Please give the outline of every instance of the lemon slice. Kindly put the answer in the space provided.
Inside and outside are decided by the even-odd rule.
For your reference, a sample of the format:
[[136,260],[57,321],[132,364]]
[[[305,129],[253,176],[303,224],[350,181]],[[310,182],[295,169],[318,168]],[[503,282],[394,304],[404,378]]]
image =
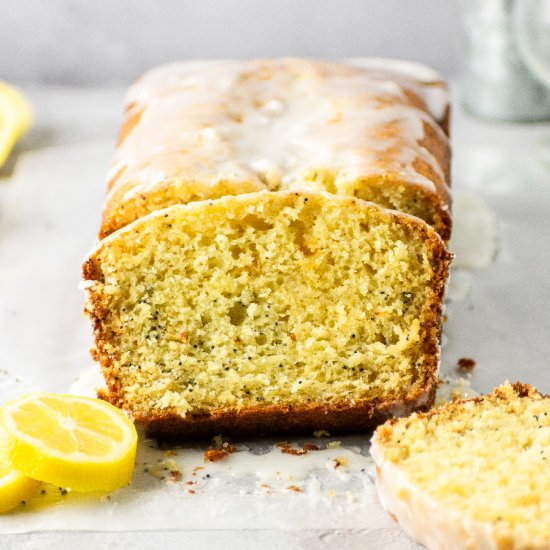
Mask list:
[[93,491],[110,491],[128,484],[131,480],[137,447],[137,433],[133,424],[124,413],[112,405],[97,399],[75,396],[44,393],[30,393],[6,403],[0,410],[0,423],[5,427],[5,440],[0,446],[0,456],[15,469],[34,479],[51,483],[67,489],[84,492]]
[[31,124],[32,114],[31,108],[28,102],[18,90],[6,83],[0,82],[0,167],[4,164],[18,139],[25,133]]
[[32,479],[25,475],[4,465],[0,465],[0,513],[4,513],[9,511],[24,503],[39,493],[40,482]]
[[39,492],[40,482],[32,479],[22,473],[12,469],[4,464],[0,463],[0,513],[4,513],[13,509],[32,498]]

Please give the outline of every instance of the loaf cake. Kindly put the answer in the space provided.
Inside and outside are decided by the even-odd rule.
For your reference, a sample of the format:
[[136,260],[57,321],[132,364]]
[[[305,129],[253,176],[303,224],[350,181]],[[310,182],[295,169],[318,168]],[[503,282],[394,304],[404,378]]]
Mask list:
[[436,73],[418,64],[367,59],[361,67],[303,59],[179,63],[150,71],[129,90],[126,115],[110,174],[99,243],[83,265],[89,295],[86,309],[94,324],[96,358],[100,361],[107,384],[106,399],[128,411],[154,435],[164,438],[232,433],[239,435],[280,432],[366,430],[390,416],[428,408],[433,402],[439,359],[440,316],[450,257],[444,243],[450,236],[448,105],[446,88]]
[[448,404],[426,413],[414,414],[409,418],[391,420],[377,429],[372,442],[371,452],[376,464],[376,481],[381,503],[406,532],[429,549],[489,549],[540,550],[550,548],[550,397],[541,395],[530,385],[506,383],[485,396]]
[[146,74],[129,91],[126,104],[126,115],[108,179],[109,188],[100,234],[101,238],[148,213],[172,205],[260,191],[325,191],[340,195],[352,196],[420,217],[435,228],[446,242],[451,234],[449,183],[448,97],[446,86],[435,72],[424,66],[409,62],[369,59],[360,66],[302,59],[278,59],[273,60],[222,62],[184,62],[161,67]]
[[438,370],[441,308],[450,255],[438,233],[422,220],[355,198],[320,191],[263,191],[174,205],[137,219],[100,241],[85,261],[83,271],[88,294],[87,311],[94,323],[96,357],[100,362],[108,385],[104,398],[127,411],[153,435],[163,439],[224,434],[298,433],[322,429],[332,432],[369,429],[389,416],[428,408],[433,402]]

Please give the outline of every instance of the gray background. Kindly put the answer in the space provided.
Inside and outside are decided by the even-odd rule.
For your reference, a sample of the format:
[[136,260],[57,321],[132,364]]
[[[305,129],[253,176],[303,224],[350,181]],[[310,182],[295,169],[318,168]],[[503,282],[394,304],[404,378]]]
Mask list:
[[22,84],[35,83],[97,86],[126,83],[151,66],[174,59],[193,58],[237,58],[291,55],[326,57],[381,56],[413,59],[430,64],[449,76],[457,71],[460,0],[84,0],[0,0],[0,78]]

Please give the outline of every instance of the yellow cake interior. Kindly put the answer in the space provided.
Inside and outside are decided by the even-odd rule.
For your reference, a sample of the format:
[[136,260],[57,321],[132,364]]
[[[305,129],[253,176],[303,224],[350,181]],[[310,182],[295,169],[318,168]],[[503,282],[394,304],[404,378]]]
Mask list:
[[550,399],[542,397],[529,386],[518,387],[506,384],[481,400],[446,407],[431,414],[413,415],[409,418],[379,429],[384,458],[399,465],[417,487],[436,499],[443,507],[453,509],[471,518],[496,524],[496,534],[503,540],[518,540],[525,537],[550,541]]
[[183,206],[176,205],[135,222],[103,241],[92,257],[91,307],[101,320],[99,339],[103,355],[110,355],[109,376],[120,382],[124,406],[131,410],[170,410],[184,416],[187,412],[249,407],[281,403],[319,403],[396,398],[424,387],[435,370],[433,353],[438,331],[438,301],[446,273],[446,258],[441,241],[427,225],[413,219],[405,219],[362,201],[314,194],[282,193],[257,193]]

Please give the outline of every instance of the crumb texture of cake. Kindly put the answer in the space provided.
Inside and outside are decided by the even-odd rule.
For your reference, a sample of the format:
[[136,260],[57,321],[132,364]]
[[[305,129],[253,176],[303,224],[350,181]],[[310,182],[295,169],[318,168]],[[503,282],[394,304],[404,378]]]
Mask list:
[[438,366],[441,305],[450,256],[440,236],[423,221],[356,199],[323,193],[263,192],[168,207],[138,220],[100,242],[84,264],[84,279],[89,281],[87,311],[95,324],[96,356],[101,363],[108,387],[108,399],[163,436],[311,431],[325,428],[331,432],[368,428],[390,415],[428,407],[433,401]]
[[507,384],[495,389],[491,394],[449,404],[425,413],[415,413],[408,418],[391,420],[377,429],[374,436],[371,451],[376,464],[376,482],[381,503],[409,535],[429,549],[457,549],[541,550],[550,548],[550,397],[542,395],[526,383]]
[[451,227],[449,185],[450,177],[450,151],[447,133],[449,106],[446,85],[434,71],[421,65],[385,60],[365,60],[366,67],[304,59],[275,59],[249,61],[181,62],[154,69],[137,81],[128,93],[125,119],[108,179],[109,188],[100,236],[104,237],[147,213],[173,205],[265,190],[322,191],[356,197],[417,216],[436,228],[446,242],[450,237]]

